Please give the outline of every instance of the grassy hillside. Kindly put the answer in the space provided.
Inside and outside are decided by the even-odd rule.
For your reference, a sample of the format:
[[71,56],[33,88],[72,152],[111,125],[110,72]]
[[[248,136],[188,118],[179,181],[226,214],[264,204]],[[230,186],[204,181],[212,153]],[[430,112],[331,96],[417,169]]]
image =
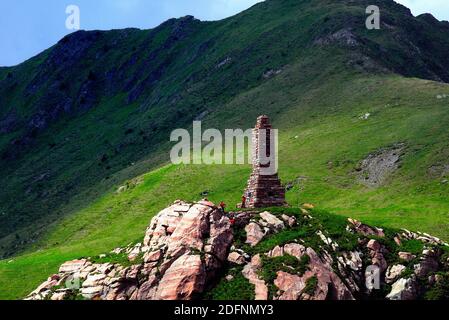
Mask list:
[[[77,32],[66,37],[53,47],[17,67],[2,69],[0,75],[0,214],[0,258],[16,254],[39,240],[53,223],[86,207],[112,187],[167,162],[168,138],[172,129],[189,126],[194,119],[202,118],[219,127],[252,126],[256,116],[262,111],[276,117],[297,109],[297,102],[316,90],[335,87],[337,73],[350,77],[354,74],[398,74],[437,80],[449,81],[447,70],[449,45],[447,37],[448,25],[426,16],[414,18],[408,9],[389,0],[379,1],[382,10],[382,30],[369,32],[365,27],[367,1],[329,0],[269,0],[233,17],[215,22],[202,22],[190,17],[170,20],[151,30],[130,29],[107,31]],[[272,75],[294,67],[299,74],[292,75],[278,91],[267,90],[272,84]],[[247,100],[253,90],[259,91],[260,98],[252,101]],[[323,109],[310,104],[304,104],[311,112]]]
[[[449,211],[448,185],[441,183],[443,178],[429,175],[428,170],[436,162],[445,163],[448,149],[446,124],[449,116],[449,101],[435,97],[449,90],[449,86],[429,81],[392,76],[357,78],[345,81],[339,77],[331,86],[306,94],[298,100],[287,114],[273,115],[274,125],[280,129],[280,175],[284,182],[295,180],[299,176],[303,177],[300,193],[295,187],[286,194],[290,205],[307,202],[315,203],[319,207],[336,213],[361,219],[372,224],[430,232],[447,240],[449,235],[446,225]],[[249,166],[180,166],[168,165],[130,181],[127,192],[117,193],[118,185],[88,207],[54,225],[49,233],[26,254],[0,262],[0,298],[20,298],[58,268],[59,264],[68,259],[98,254],[141,239],[152,216],[176,199],[197,200],[203,191],[208,191],[210,200],[217,202],[223,200],[232,206],[238,202],[250,171]],[[353,174],[358,162],[371,152],[399,141],[408,144],[401,167],[388,181],[387,185],[377,188],[369,188],[360,184]],[[229,112],[239,104],[238,99],[247,99],[248,107],[258,105],[259,89],[249,92],[247,97],[238,97],[223,108],[223,112]],[[286,72],[273,81],[269,89],[275,92],[297,73],[293,66],[290,72]],[[367,121],[359,118],[367,111],[373,115]],[[276,104],[289,97],[282,95],[272,102]],[[335,164],[329,169],[329,160]]]
[[[389,26],[376,33],[364,29],[366,2],[270,0],[231,18],[216,22],[200,22],[189,17],[169,21],[152,30],[127,29],[108,32],[81,32],[73,34],[40,55],[14,68],[0,69],[0,219],[0,294],[0,299],[22,298],[66,260],[101,253],[141,239],[152,216],[176,199],[197,200],[205,190],[214,203],[223,200],[231,206],[239,201],[250,171],[250,166],[175,166],[168,164],[170,131],[176,128],[188,128],[194,119],[202,118],[204,128],[251,128],[259,114],[268,114],[280,132],[280,176],[284,183],[292,183],[286,198],[291,205],[308,202],[335,213],[360,219],[371,224],[425,231],[448,240],[449,186],[447,182],[449,146],[449,89],[447,71],[449,38],[444,35],[448,25],[425,16],[414,18],[407,9],[386,0],[381,2],[388,10],[383,21]],[[380,187],[368,187],[359,181],[358,167],[367,156],[398,143],[406,145],[399,166]],[[408,39],[409,27],[415,28],[414,39]],[[125,192],[117,193],[118,187],[129,185]],[[334,36],[342,29],[344,37]]]

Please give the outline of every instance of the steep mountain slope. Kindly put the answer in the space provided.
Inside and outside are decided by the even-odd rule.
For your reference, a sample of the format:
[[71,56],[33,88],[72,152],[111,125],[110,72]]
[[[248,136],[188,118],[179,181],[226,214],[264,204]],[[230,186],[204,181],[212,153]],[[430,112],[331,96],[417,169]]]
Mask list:
[[[390,1],[378,2],[382,12],[382,30],[370,32],[364,28],[366,1],[288,1],[272,0],[260,4],[234,17],[216,22],[201,22],[189,17],[169,21],[152,30],[143,31],[134,29],[105,32],[78,32],[67,37],[49,50],[19,66],[0,70],[0,148],[2,157],[0,171],[1,254],[6,257],[28,248],[27,254],[0,262],[1,298],[23,297],[65,260],[101,253],[141,238],[151,216],[176,199],[195,200],[206,190],[213,201],[233,204],[239,201],[249,170],[247,166],[167,166],[151,171],[167,162],[170,130],[181,127],[189,127],[193,119],[203,119],[204,128],[251,128],[257,116],[266,112],[280,131],[280,176],[289,185],[288,200],[292,205],[308,201],[334,212],[362,219],[368,223],[426,231],[449,240],[447,226],[449,208],[447,179],[449,85],[428,80],[448,81],[448,23],[436,21],[427,15],[414,18],[407,9]],[[373,187],[363,184],[366,173],[360,165],[363,159],[399,143],[405,144],[398,167],[379,185]],[[131,178],[127,192],[117,193],[118,188]]]
[[[68,36],[42,54],[14,68],[3,69],[0,85],[0,137],[2,190],[0,194],[2,221],[0,232],[3,255],[11,254],[38,238],[48,225],[63,215],[76,211],[105,192],[112,185],[146,171],[167,160],[167,140],[171,129],[188,126],[194,118],[217,117],[216,112],[234,97],[266,83],[276,71],[302,61],[302,70],[308,78],[329,76],[338,72],[397,72],[404,75],[447,81],[448,24],[436,21],[427,15],[414,18],[407,9],[390,1],[382,1],[382,30],[368,32],[364,27],[366,1],[304,1],[272,0],[260,4],[234,17],[216,22],[201,22],[191,17],[170,20],[155,29],[143,31],[132,29],[103,32],[78,32]],[[235,126],[227,115],[219,120],[220,127]],[[274,107],[264,103],[257,109],[275,113]],[[253,116],[237,125],[250,126]],[[143,160],[143,164],[132,168],[132,164]],[[288,105],[277,105],[285,111]]]

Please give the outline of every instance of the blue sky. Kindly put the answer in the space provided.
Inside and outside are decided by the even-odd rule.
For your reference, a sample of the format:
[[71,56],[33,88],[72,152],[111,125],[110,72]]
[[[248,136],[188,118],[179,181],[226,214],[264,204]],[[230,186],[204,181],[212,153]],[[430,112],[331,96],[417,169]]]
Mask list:
[[[170,18],[183,16],[189,14],[203,20],[217,20],[230,16],[248,8],[261,0],[0,0],[0,66],[9,66],[17,64],[37,54],[55,43],[64,36],[72,31],[66,29],[65,24],[67,16],[65,12],[67,5],[76,4],[81,10],[81,28],[86,30],[99,29],[103,30],[130,27],[145,28],[151,28]],[[430,12],[440,19],[449,20],[449,0],[396,0],[412,9],[414,14]]]

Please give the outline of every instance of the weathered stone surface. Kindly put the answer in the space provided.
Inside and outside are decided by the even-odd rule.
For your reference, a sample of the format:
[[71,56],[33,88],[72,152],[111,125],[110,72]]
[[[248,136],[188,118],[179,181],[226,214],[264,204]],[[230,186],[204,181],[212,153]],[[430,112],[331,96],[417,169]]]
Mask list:
[[240,253],[236,252],[231,252],[228,257],[228,261],[235,264],[240,265],[244,264],[245,262],[245,258]]
[[360,292],[361,283],[363,278],[362,275],[363,263],[361,253],[357,251],[353,251],[351,252],[344,252],[339,256],[337,256],[337,263],[338,269],[340,273],[346,280],[348,287],[353,294]]
[[380,244],[377,240],[373,239],[368,242],[367,247],[369,250],[370,255],[372,259],[372,264],[378,266],[381,272],[385,272],[388,267],[388,265],[384,255],[386,252],[386,250],[384,246]]
[[250,263],[245,266],[242,272],[243,276],[248,279],[249,282],[255,286],[255,300],[268,300],[268,288],[263,280],[259,278],[258,272],[261,266],[261,260],[259,255],[255,255],[252,259]]
[[[277,172],[267,172],[268,167],[274,168],[274,155],[269,153],[271,148],[275,149],[274,142],[271,138],[272,127],[268,117],[264,115],[257,118],[256,126],[253,130],[252,138],[253,152],[253,170],[248,182],[244,195],[246,200],[244,207],[249,208],[262,208],[278,206],[285,206],[285,189],[281,184]],[[259,153],[265,158],[262,162]],[[265,163],[267,158],[269,163]]]
[[[309,238],[299,237],[284,245],[279,244],[264,254],[250,256],[251,249],[245,250],[240,241],[233,243],[233,230],[246,230],[248,243],[254,246],[265,237],[295,225],[288,222],[292,218],[286,215],[276,216],[268,212],[237,212],[233,217],[241,215],[240,225],[232,228],[229,218],[209,201],[204,200],[193,204],[177,201],[153,218],[142,243],[130,244],[124,248],[116,248],[112,254],[131,256],[136,254],[143,259],[134,260],[134,264],[126,267],[112,263],[93,263],[87,259],[69,261],[61,265],[59,273],[51,276],[28,296],[26,300],[60,300],[72,297],[78,293],[87,299],[104,300],[191,300],[199,297],[217,281],[216,276],[223,275],[228,282],[237,280],[223,268],[227,263],[243,265],[242,275],[254,286],[256,300],[268,300],[270,286],[277,288],[273,294],[273,299],[286,300],[339,300],[378,297],[366,282],[365,267],[372,264],[379,266],[381,283],[392,284],[392,289],[387,298],[393,300],[415,299],[422,296],[427,290],[445,279],[439,272],[446,272],[447,263],[441,247],[435,245],[427,246],[418,258],[407,252],[399,252],[399,258],[404,261],[404,266],[392,259],[390,268],[386,259],[391,257],[383,244],[379,241],[371,238],[372,233],[381,230],[364,225],[363,229],[370,237],[359,233],[357,247],[350,251],[342,251],[344,238],[338,238],[342,243],[341,247],[332,240],[324,226],[311,235],[316,239],[321,239],[316,250],[307,246]],[[277,270],[272,283],[265,283],[261,276],[266,258],[282,257],[288,254],[302,262],[307,255],[308,263],[305,270],[300,272],[286,262]],[[415,261],[415,274],[407,279],[404,272],[411,261]],[[308,224],[319,217],[298,216],[298,223]],[[396,250],[401,248],[402,241],[393,242],[393,237],[388,237],[389,242]],[[102,260],[111,255],[103,255]],[[310,286],[312,279],[315,287]],[[349,227],[350,232],[356,231]]]
[[284,256],[284,248],[279,246],[277,246],[271,250],[267,255],[268,257],[272,257],[271,258]]
[[165,273],[160,281],[156,295],[156,298],[162,300],[190,300],[196,296],[194,295],[201,293],[204,288],[206,280],[206,272],[205,267],[199,255],[192,255],[186,254],[177,259],[176,260]]
[[144,262],[146,263],[155,262],[159,261],[162,255],[162,251],[161,250],[157,250],[155,251],[147,252],[144,256]]
[[306,249],[303,245],[295,243],[289,243],[284,246],[283,249],[285,253],[295,257],[298,259],[301,259],[304,254],[306,254]]
[[[323,259],[311,248],[307,248],[299,243],[289,243],[282,247],[277,246],[267,254],[270,257],[278,257],[287,254],[300,259],[306,254],[309,258],[308,270],[302,275],[293,274],[283,271],[278,272],[274,284],[278,287],[280,291],[277,299],[282,300],[315,300],[336,299],[340,300],[353,299],[351,292],[332,269],[332,260],[329,256]],[[316,277],[317,283],[316,287],[313,293],[303,293],[308,280],[313,277]]]
[[418,232],[412,232],[406,229],[402,229],[403,231],[400,235],[401,238],[409,240],[418,240],[423,242],[424,243],[434,245],[438,245],[449,246],[449,244],[436,237],[430,235],[426,233]]
[[95,287],[103,285],[105,280],[106,280],[106,275],[102,274],[91,274],[93,275],[89,275],[87,278],[83,283],[83,287]]
[[293,216],[289,216],[284,214],[281,216],[285,223],[287,223],[289,227],[294,227],[296,225],[297,221],[297,219]]
[[52,294],[51,299],[53,301],[60,301],[64,300],[67,296],[69,292],[67,289],[62,289],[58,290]]
[[430,274],[430,273],[435,272],[439,269],[439,254],[434,250],[425,249],[422,254],[422,256],[420,259],[420,263],[414,266],[415,272],[415,274],[419,277],[425,277]]
[[284,223],[274,215],[266,211],[261,213],[260,212],[260,217],[267,223],[269,227],[279,231],[280,230],[284,229],[285,227]]
[[390,284],[396,281],[402,274],[406,269],[406,267],[402,265],[398,264],[400,265],[394,265],[389,267],[387,270],[385,277],[385,282],[388,284]]
[[398,255],[400,259],[405,261],[408,262],[409,262],[416,258],[416,256],[411,253],[407,252],[399,252]]
[[386,298],[390,300],[412,300],[416,299],[417,295],[417,286],[415,278],[411,277],[413,278],[402,278],[397,281],[392,285],[392,289],[390,293],[388,294]]
[[73,273],[79,271],[86,266],[90,264],[91,264],[88,260],[84,259],[80,260],[75,260],[66,262],[62,265],[61,266],[59,270],[60,273]]
[[384,237],[385,235],[382,229],[374,227],[369,226],[362,223],[361,222],[354,219],[348,218],[348,222],[351,224],[348,227],[349,229],[354,231],[365,236],[373,236]]
[[245,227],[246,235],[247,233],[247,238],[246,243],[252,245],[250,246],[254,246],[258,244],[263,238],[265,234],[257,223],[253,222],[251,222]]
[[299,300],[302,292],[306,286],[306,282],[305,282],[304,278],[297,275],[293,275],[282,271],[277,272],[277,277],[273,283],[278,287],[282,294],[279,298],[279,300]]
[[64,296],[61,291],[56,294],[48,291],[68,275],[80,278],[80,294],[87,299],[125,300],[143,299],[184,300],[193,299],[203,292],[206,287],[226,261],[233,238],[232,228],[229,219],[211,202],[204,200],[193,204],[177,201],[171,206],[163,210],[153,218],[145,236],[144,243],[113,251],[120,253],[124,252],[129,255],[130,262],[138,255],[143,254],[143,262],[126,268],[116,264],[93,264],[85,259],[66,262],[60,268],[60,273],[43,284],[29,296],[29,299],[42,299],[47,298],[42,293],[53,295],[49,298],[59,299]]

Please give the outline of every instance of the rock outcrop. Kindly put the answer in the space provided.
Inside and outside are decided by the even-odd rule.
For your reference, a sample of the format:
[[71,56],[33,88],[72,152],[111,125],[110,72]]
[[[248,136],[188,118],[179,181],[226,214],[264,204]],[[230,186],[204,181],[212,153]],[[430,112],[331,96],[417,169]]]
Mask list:
[[[228,299],[238,299],[241,291],[257,300],[345,300],[379,298],[394,300],[409,300],[441,296],[447,285],[449,262],[447,256],[447,245],[439,239],[426,234],[403,231],[396,233],[369,226],[352,219],[321,217],[319,211],[281,208],[274,211],[260,210],[232,212],[233,224],[224,212],[206,199],[196,203],[177,201],[154,217],[147,230],[143,242],[112,250],[109,254],[69,261],[61,265],[58,273],[51,276],[26,298],[36,300],[90,299],[95,300],[190,300],[213,296],[214,291],[223,292],[229,291]],[[413,247],[413,253],[404,249]]]
[[[204,200],[194,204],[178,201],[154,217],[146,233],[144,242],[128,249],[124,253],[133,264],[127,267],[112,263],[97,264],[85,259],[66,262],[60,268],[58,274],[54,275],[29,295],[28,299],[63,299],[74,293],[86,299],[127,300],[188,300],[196,298],[203,293],[210,284],[226,261],[233,238],[230,221],[213,203]],[[70,280],[80,286],[67,287],[66,282]],[[119,248],[114,250],[113,257],[122,254]],[[65,289],[55,289],[56,287],[66,285]],[[139,256],[141,261],[137,262]]]

